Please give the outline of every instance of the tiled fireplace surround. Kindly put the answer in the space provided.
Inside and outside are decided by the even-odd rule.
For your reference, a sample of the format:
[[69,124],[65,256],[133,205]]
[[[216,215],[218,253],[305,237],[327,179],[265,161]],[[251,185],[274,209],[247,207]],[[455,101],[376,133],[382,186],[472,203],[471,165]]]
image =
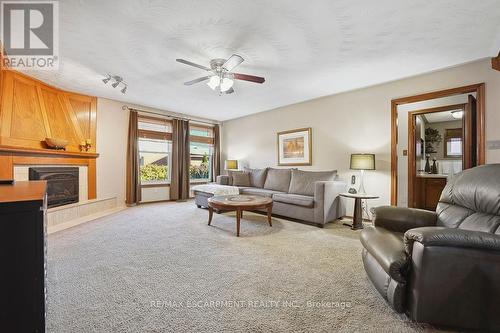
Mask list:
[[[77,166],[79,169],[79,202],[57,207],[49,208],[47,214],[47,224],[49,233],[61,230],[87,221],[94,218],[111,213],[117,210],[117,202],[115,197],[100,199],[88,199],[88,166]],[[15,181],[25,181],[29,180],[29,167],[66,167],[69,165],[57,165],[51,164],[49,165],[41,164],[39,165],[14,165],[13,175]]]

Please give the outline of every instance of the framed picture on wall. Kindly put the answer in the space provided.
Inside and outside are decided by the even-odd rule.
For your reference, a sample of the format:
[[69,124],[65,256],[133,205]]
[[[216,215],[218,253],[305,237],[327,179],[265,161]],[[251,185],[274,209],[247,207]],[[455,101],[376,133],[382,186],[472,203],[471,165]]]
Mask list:
[[302,128],[293,130],[285,131],[277,133],[278,157],[278,166],[299,166],[312,165],[312,128]]

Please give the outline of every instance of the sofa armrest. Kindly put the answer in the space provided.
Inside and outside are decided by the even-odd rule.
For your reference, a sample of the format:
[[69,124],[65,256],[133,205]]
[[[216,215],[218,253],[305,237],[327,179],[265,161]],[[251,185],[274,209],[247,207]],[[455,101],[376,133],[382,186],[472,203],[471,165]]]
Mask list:
[[325,224],[338,218],[345,214],[345,209],[340,203],[339,194],[345,192],[347,187],[347,183],[339,180],[333,181],[319,181],[315,182],[314,197],[314,217],[315,223]]
[[220,175],[216,177],[216,183],[220,185],[229,185],[229,176],[227,175]]
[[414,242],[418,242],[424,246],[437,246],[461,248],[466,248],[495,251],[500,251],[500,235],[492,234],[484,232],[450,228],[440,227],[420,227],[422,228],[409,229],[404,236],[404,242],[407,253],[411,254],[413,249]]
[[381,227],[393,231],[403,233],[410,229],[421,227],[435,226],[437,221],[437,214],[434,212],[418,209],[389,206],[380,206],[375,208],[373,222],[376,227]]

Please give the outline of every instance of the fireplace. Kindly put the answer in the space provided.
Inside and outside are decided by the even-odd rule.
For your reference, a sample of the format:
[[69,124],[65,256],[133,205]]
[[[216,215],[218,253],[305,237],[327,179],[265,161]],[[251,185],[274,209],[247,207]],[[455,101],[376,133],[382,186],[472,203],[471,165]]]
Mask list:
[[79,202],[79,167],[29,167],[29,180],[47,180],[48,208]]

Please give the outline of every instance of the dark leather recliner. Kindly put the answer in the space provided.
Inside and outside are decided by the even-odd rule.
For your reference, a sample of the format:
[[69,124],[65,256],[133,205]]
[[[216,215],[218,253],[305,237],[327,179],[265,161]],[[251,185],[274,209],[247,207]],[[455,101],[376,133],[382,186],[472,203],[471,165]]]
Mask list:
[[500,331],[500,164],[490,164],[466,170],[455,176],[449,181],[442,193],[436,212],[405,208],[384,206],[375,209],[374,225],[364,229],[360,236],[363,247],[362,258],[366,272],[373,284],[394,310],[406,313],[413,321],[430,323],[436,326],[478,330]]

